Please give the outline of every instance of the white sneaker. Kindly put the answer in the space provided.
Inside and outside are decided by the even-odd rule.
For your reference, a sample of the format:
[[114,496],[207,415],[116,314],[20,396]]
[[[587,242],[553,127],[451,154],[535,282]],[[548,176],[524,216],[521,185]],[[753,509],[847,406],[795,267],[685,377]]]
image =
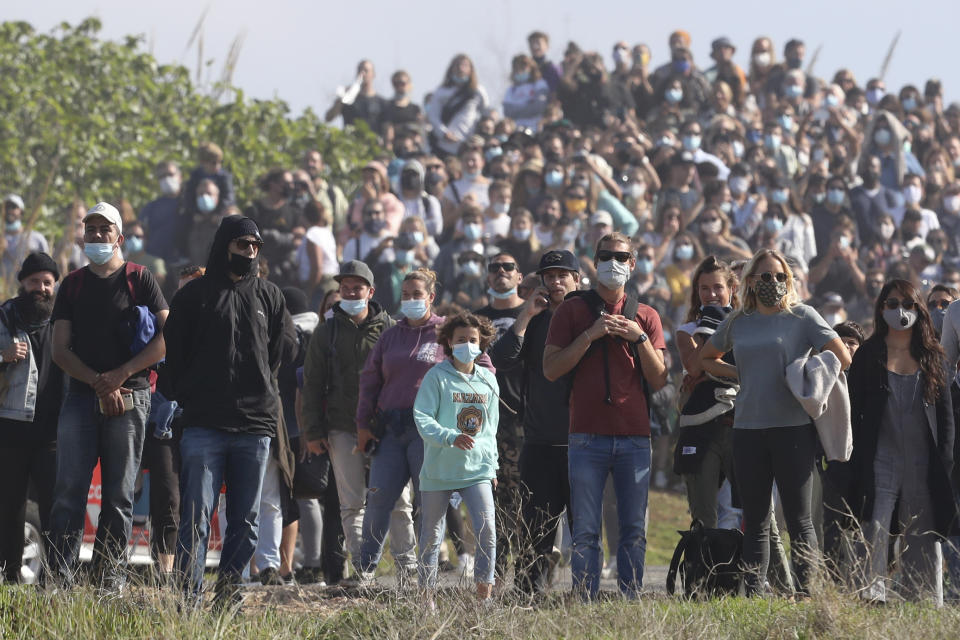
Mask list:
[[373,572],[354,572],[351,576],[340,581],[337,585],[346,588],[365,588],[373,586],[375,583],[375,576]]
[[617,577],[617,561],[615,557],[607,563],[607,565],[601,570],[601,577],[604,579],[609,579]]
[[474,569],[474,558],[472,554],[466,553],[458,555],[458,568],[459,572],[462,577],[471,577]]

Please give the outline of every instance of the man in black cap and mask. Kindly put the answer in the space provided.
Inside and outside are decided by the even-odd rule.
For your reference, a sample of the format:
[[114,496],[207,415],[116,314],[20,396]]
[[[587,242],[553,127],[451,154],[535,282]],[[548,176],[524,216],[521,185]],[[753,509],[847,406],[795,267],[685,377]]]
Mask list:
[[63,391],[63,375],[61,369],[52,363],[52,327],[49,321],[53,307],[54,286],[60,275],[54,260],[45,253],[34,253],[26,258],[17,276],[21,286],[18,295],[0,305],[0,477],[0,572],[0,582],[16,582],[37,577],[31,573],[38,567],[21,567],[24,545],[25,507],[28,485],[32,480],[38,504],[41,528],[46,533],[56,474],[56,433]]
[[222,220],[215,236],[204,275],[184,285],[175,295],[163,334],[168,343],[165,375],[170,385],[169,393],[182,406],[181,473],[181,519],[175,564],[181,575],[186,596],[200,600],[211,516],[222,481],[230,487],[226,497],[226,532],[220,561],[214,606],[220,608],[238,603],[241,574],[253,555],[258,535],[258,507],[271,439],[276,433],[281,406],[274,377],[286,349],[296,341],[292,323],[285,322],[285,301],[278,286],[257,277],[259,256],[263,243],[256,223],[247,217],[231,216]]

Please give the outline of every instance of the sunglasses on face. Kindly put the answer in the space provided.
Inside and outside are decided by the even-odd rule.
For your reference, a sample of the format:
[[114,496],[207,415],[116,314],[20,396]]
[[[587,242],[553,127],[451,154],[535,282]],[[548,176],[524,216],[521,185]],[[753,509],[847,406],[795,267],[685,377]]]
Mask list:
[[367,216],[371,216],[383,214],[385,212],[381,209],[377,209],[379,210],[367,210],[363,212],[363,215]]
[[914,308],[916,303],[914,301],[906,299],[902,301],[895,298],[887,298],[884,303],[884,305],[887,309],[894,310],[901,306],[906,312]]
[[781,283],[785,282],[787,279],[787,274],[783,272],[779,272],[775,274],[770,272],[765,272],[758,275],[757,277],[764,282],[769,283],[775,281]]
[[495,274],[501,271],[501,270],[508,273],[513,272],[517,269],[517,264],[514,262],[498,262],[488,264],[487,269],[488,273]]
[[951,301],[947,300],[932,300],[927,303],[928,309],[939,309],[944,310],[950,305]]
[[597,262],[603,262],[611,260],[615,260],[622,263],[628,262],[633,256],[631,252],[625,251],[621,251],[599,250],[596,255]]
[[258,252],[264,243],[258,240],[249,240],[240,238],[233,241],[240,251],[246,251],[249,247],[254,247]]

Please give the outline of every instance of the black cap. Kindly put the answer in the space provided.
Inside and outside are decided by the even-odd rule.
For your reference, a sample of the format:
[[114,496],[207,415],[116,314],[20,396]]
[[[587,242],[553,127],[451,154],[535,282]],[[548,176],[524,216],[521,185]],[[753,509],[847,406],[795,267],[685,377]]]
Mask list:
[[358,277],[366,281],[369,286],[374,286],[374,277],[372,271],[364,262],[357,260],[351,260],[341,264],[339,274],[332,277],[336,282],[340,283],[343,277],[349,276]]
[[41,252],[29,254],[24,261],[20,270],[17,275],[17,280],[21,281],[32,274],[43,271],[49,271],[53,274],[55,281],[59,280],[60,274],[55,261],[47,254]]
[[573,253],[567,250],[552,250],[547,252],[541,257],[536,274],[540,276],[545,270],[556,268],[563,269],[579,273],[580,267],[578,260]]

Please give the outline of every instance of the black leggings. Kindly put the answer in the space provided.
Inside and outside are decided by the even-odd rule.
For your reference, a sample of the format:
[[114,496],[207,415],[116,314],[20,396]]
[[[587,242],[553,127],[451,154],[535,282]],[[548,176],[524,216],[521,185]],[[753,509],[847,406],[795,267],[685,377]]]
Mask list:
[[174,554],[176,547],[180,510],[179,476],[180,466],[179,443],[173,439],[159,440],[148,434],[145,438],[142,459],[142,467],[150,470],[150,489],[151,549],[155,558],[157,554]]
[[[0,535],[0,581],[19,582],[24,544],[24,526],[29,485],[32,481],[39,510],[41,532],[47,544],[46,536],[49,530],[49,515],[53,500],[56,470],[56,443],[41,443],[19,447],[0,447]],[[23,423],[25,428],[33,427],[30,423]]]
[[813,425],[756,429],[733,429],[733,451],[735,476],[743,509],[744,524],[743,561],[747,574],[746,583],[748,596],[761,593],[769,561],[769,525],[771,497],[774,479],[776,481],[791,541],[791,556],[797,578],[797,588],[802,593],[807,593],[812,570],[819,563],[817,541],[811,515],[812,486],[816,451],[816,434]]

